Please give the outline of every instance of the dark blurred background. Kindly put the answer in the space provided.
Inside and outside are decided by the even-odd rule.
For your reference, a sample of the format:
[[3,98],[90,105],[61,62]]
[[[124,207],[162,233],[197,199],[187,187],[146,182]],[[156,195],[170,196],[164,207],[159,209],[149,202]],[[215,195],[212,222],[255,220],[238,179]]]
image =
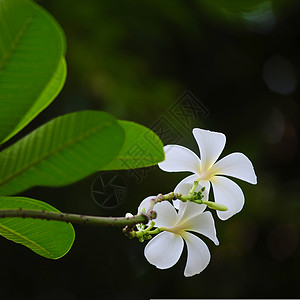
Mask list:
[[[245,153],[254,164],[258,179],[256,186],[235,180],[243,189],[246,200],[244,210],[225,222],[215,218],[220,245],[216,247],[212,242],[204,238],[212,254],[211,262],[204,272],[191,278],[184,278],[183,273],[186,260],[186,250],[174,268],[162,271],[149,264],[143,254],[145,243],[127,239],[119,229],[97,228],[74,226],[77,234],[73,249],[63,258],[54,262],[40,257],[25,248],[1,238],[1,299],[35,299],[39,300],[58,299],[139,299],[162,298],[299,298],[300,259],[299,254],[299,212],[300,206],[299,185],[299,123],[300,111],[299,100],[300,44],[300,2],[290,0],[184,0],[121,1],[77,0],[42,0],[38,2],[53,15],[66,33],[68,73],[66,85],[59,96],[22,134],[26,133],[56,116],[73,111],[86,109],[105,110],[118,118],[135,121],[151,128],[159,134],[165,144],[172,143],[181,144],[199,152],[190,130],[197,127],[226,133],[227,143],[222,156],[237,151]],[[170,192],[187,173],[166,173],[154,167],[132,172],[117,172],[128,192],[123,203],[112,208],[100,206],[93,200],[91,189],[99,173],[64,188],[50,188],[36,187],[21,194],[46,201],[62,211],[85,214],[122,216],[127,212],[135,213],[138,205],[147,195]]]

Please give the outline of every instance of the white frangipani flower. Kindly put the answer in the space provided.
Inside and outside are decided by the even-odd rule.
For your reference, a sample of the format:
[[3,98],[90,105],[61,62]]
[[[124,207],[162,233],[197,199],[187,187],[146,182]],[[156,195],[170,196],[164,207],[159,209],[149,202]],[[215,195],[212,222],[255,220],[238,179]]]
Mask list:
[[[217,161],[225,146],[226,138],[224,134],[196,128],[194,128],[193,133],[199,148],[201,159],[192,151],[182,146],[176,145],[168,145],[164,147],[166,160],[158,164],[161,169],[168,172],[174,172],[187,171],[195,173],[187,177],[180,182],[176,187],[174,191],[179,193],[186,194],[191,188],[194,181],[198,181],[200,185],[205,187],[208,193],[211,182],[213,189],[215,202],[225,205],[229,209],[226,211],[217,211],[218,217],[224,221],[240,211],[244,204],[244,196],[240,187],[233,181],[221,175],[231,176],[243,180],[252,184],[256,184],[257,180],[252,163],[243,153],[232,153]],[[178,202],[174,205],[178,208]]]
[[[163,231],[150,240],[145,249],[144,253],[147,260],[160,269],[166,269],[172,267],[179,259],[183,250],[184,240],[187,246],[187,261],[184,273],[186,277],[198,274],[206,268],[210,260],[210,253],[208,248],[204,242],[197,236],[188,231],[199,233],[211,239],[217,246],[219,243],[216,234],[215,225],[211,212],[203,212],[207,205],[193,203],[189,201],[181,204],[178,213],[172,204],[167,201],[163,201],[154,205],[154,209],[157,213],[157,218],[154,220],[155,226],[163,230]],[[147,197],[139,207],[139,212],[143,207],[148,209],[150,200],[154,197]]]

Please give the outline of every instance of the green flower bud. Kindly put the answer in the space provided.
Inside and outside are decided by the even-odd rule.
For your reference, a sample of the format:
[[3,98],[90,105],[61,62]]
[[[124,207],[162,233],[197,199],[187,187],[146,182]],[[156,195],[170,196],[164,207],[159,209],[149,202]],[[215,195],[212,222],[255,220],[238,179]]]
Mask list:
[[226,206],[215,202],[209,201],[202,201],[202,203],[207,205],[209,208],[220,211],[226,211],[229,209]]

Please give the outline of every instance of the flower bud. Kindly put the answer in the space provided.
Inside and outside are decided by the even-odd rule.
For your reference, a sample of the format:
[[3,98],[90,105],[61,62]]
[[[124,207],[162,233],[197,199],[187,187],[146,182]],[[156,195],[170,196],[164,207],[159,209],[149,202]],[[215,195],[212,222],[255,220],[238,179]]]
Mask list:
[[229,209],[226,206],[215,202],[209,201],[202,201],[202,203],[207,205],[209,208],[220,211],[226,211]]

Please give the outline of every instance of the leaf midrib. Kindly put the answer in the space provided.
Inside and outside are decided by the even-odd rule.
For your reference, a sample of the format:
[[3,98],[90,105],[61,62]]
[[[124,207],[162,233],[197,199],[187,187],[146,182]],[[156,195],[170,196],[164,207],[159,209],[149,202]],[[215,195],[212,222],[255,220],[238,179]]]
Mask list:
[[24,33],[33,19],[37,11],[35,8],[32,12],[32,13],[25,21],[23,25],[20,29],[10,47],[5,55],[4,54],[3,60],[0,64],[0,72],[2,71],[5,65],[8,60],[12,55],[18,44],[24,34]]
[[72,144],[84,138],[89,135],[91,135],[95,132],[99,130],[99,129],[108,125],[109,124],[114,122],[114,120],[111,120],[106,122],[102,123],[81,135],[76,137],[77,138],[72,139],[67,143],[64,144],[43,156],[40,157],[40,158],[24,167],[20,170],[1,182],[0,183],[0,187],[5,185],[8,182],[19,176],[30,168],[36,165],[47,158],[57,153],[58,152],[63,150],[68,147]]
[[[7,231],[8,232],[28,242],[28,244],[30,244],[37,247],[38,248],[42,251],[44,251],[50,257],[54,258],[55,256],[50,253],[52,252],[50,252],[45,248],[28,238],[15,231],[4,225],[0,223],[0,228]],[[15,242],[14,239],[13,241]],[[25,243],[24,244],[25,246]]]
[[[14,127],[10,133],[0,142],[3,143],[7,141],[28,124],[29,124],[32,119],[33,119],[43,110],[44,106],[43,104],[43,108],[36,111],[35,110],[34,116],[32,113],[30,114],[30,112],[35,109],[33,109],[38,102],[40,101],[41,95],[45,92],[49,85],[55,75],[56,71],[60,68],[60,64],[63,60],[64,67],[63,65],[63,69],[65,67],[65,63],[64,59],[60,59],[56,70],[51,78],[46,85],[45,88],[40,91],[36,101],[32,103],[32,104],[25,114],[24,117],[20,118],[19,122]],[[21,127],[20,129],[19,127],[20,125],[23,120],[23,124],[24,123],[24,119],[25,121],[26,119],[24,127],[22,124]],[[63,86],[64,82],[60,85]],[[32,117],[28,117],[29,114]]]

